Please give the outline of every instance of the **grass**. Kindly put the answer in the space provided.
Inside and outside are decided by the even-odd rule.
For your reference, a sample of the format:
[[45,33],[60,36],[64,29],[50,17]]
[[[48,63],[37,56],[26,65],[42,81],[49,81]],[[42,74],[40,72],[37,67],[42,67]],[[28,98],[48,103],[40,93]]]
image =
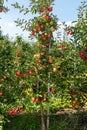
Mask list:
[[[55,115],[57,114],[53,115],[50,115],[50,130],[87,130],[87,113],[85,112],[86,113],[82,112],[84,113],[79,113],[68,115],[70,114],[61,114]],[[31,115],[33,114],[22,114],[24,115],[20,114],[22,115],[13,116],[9,117],[9,122],[5,122],[7,123],[3,126],[3,130],[41,130],[41,125],[40,116],[36,115],[38,114]]]

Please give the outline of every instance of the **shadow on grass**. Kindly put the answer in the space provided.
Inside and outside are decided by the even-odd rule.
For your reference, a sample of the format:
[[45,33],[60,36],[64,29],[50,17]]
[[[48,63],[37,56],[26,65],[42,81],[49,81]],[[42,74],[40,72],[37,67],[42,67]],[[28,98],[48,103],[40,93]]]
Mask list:
[[[76,112],[78,113],[71,114],[65,113],[55,114],[49,115],[50,117],[50,130],[87,130],[87,112]],[[10,116],[8,117],[9,121],[8,123],[7,121],[3,127],[3,130],[41,130],[41,126],[40,115],[38,114],[21,114],[19,115]],[[46,119],[46,116],[45,117]]]

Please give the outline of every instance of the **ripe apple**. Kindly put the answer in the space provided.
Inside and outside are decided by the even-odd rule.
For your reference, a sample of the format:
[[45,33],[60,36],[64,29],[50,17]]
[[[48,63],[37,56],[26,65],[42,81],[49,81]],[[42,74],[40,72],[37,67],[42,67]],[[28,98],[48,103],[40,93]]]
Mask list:
[[45,45],[41,45],[41,48],[45,48],[46,46]]
[[51,87],[50,90],[50,92],[54,93],[55,92],[55,88]]
[[41,99],[37,98],[35,100],[36,103],[40,102],[40,100]]
[[40,60],[37,62],[41,63],[44,61]]
[[16,110],[15,108],[13,111],[13,114],[17,114],[18,112],[17,108]]
[[47,7],[47,9],[50,13],[52,11],[52,7]]
[[36,33],[33,31],[32,30],[31,35],[34,35]]
[[0,96],[4,95],[2,94],[4,93],[0,91]]
[[31,70],[29,70],[28,74],[31,75],[33,74],[33,71]]
[[46,41],[47,39],[47,37],[43,37],[43,40]]
[[49,21],[50,21],[51,17],[50,16],[46,16],[46,20]]
[[17,112],[19,112],[23,110],[22,107],[18,107],[17,110]]
[[40,8],[42,9],[39,9],[39,12],[42,13],[44,12],[44,9]]
[[43,29],[44,27],[43,23],[41,26],[40,24],[40,28]]
[[20,70],[19,72],[18,70],[16,73],[16,76],[20,76],[21,74]]
[[13,110],[9,110],[8,114],[9,112],[9,115],[11,115],[13,114]]
[[72,35],[72,31],[70,30],[68,30],[66,31],[68,35]]
[[0,7],[0,14],[3,10],[2,7],[1,9]]
[[52,36],[52,34],[48,34],[48,38],[51,38]]
[[72,90],[70,92],[71,96],[72,95],[76,94],[76,92]]
[[37,31],[36,27],[34,30],[33,28],[34,33],[38,32]]

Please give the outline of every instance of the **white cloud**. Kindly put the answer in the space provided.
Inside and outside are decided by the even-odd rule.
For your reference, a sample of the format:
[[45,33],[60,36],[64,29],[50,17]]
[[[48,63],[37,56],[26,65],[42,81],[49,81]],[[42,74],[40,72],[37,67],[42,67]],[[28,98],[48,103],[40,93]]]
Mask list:
[[4,20],[0,21],[1,30],[2,30],[4,35],[7,35],[8,34],[10,38],[14,38],[13,39],[18,35],[21,35],[22,36],[26,39],[27,39],[29,32],[22,31],[22,29],[21,28],[16,26],[15,22],[3,21]]

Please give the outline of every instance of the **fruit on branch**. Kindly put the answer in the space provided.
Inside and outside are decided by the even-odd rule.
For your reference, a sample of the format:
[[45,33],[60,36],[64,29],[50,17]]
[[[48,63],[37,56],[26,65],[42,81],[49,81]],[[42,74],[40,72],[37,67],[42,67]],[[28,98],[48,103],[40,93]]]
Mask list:
[[32,101],[37,103],[40,102],[40,99],[36,97],[34,97],[33,96]]
[[4,93],[0,91],[0,96],[4,95],[2,94]]
[[24,109],[21,108],[23,107],[17,107],[19,108],[12,109],[8,111],[9,115],[13,115],[17,114]]
[[45,12],[44,11],[44,9],[40,8],[39,11],[41,13]]
[[41,48],[45,48],[46,46],[42,44],[41,47]]
[[0,7],[0,14],[3,10],[4,9]]
[[41,26],[40,24],[40,28],[43,29],[44,27],[43,23]]
[[68,30],[66,31],[68,35],[72,35],[72,31],[70,30]]
[[70,93],[70,95],[75,95],[77,93],[75,91],[71,90]]
[[54,93],[55,92],[55,88],[51,87],[50,90],[50,92]]
[[47,11],[51,12],[53,9],[52,7],[47,7],[47,9],[46,7]]
[[48,34],[48,38],[51,38],[52,36],[52,34]]
[[33,70],[29,70],[28,73],[29,75],[33,75]]
[[33,31],[32,30],[31,35],[34,35],[36,33]]
[[20,76],[21,74],[20,70],[19,72],[18,70],[15,74],[16,76]]

